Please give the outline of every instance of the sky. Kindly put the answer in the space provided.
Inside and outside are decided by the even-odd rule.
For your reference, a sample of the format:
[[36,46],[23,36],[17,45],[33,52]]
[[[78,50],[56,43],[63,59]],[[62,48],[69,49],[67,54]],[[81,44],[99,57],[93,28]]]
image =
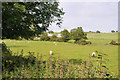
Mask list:
[[65,29],[68,29],[69,31],[74,28],[81,27],[82,27],[85,32],[91,31],[95,31],[94,32],[98,30],[102,32],[111,32],[111,30],[116,30],[114,31],[118,30],[118,0],[100,0],[102,1],[98,0],[69,0],[70,1],[66,0],[66,1],[61,0],[60,3],[60,8],[64,8],[63,9],[65,13],[65,15],[63,17],[63,22],[61,26],[61,28],[60,28],[53,23],[50,27],[49,30],[51,30],[55,32],[59,32]]

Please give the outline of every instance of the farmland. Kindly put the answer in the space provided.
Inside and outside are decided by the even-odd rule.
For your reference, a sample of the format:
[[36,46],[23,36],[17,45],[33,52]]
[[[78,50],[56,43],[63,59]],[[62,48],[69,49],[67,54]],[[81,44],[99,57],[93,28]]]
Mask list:
[[23,55],[25,56],[29,53],[27,52],[35,52],[34,56],[37,57],[37,53],[42,54],[45,60],[46,59],[47,59],[50,54],[49,55],[50,50],[52,50],[54,54],[53,56],[56,57],[61,56],[59,57],[70,59],[87,59],[89,58],[89,54],[92,54],[92,52],[97,51],[107,54],[108,55],[104,57],[110,60],[107,63],[107,65],[110,70],[111,71],[117,74],[118,70],[118,46],[116,45],[110,45],[109,43],[113,40],[118,41],[118,33],[88,33],[87,36],[89,41],[93,42],[92,43],[91,45],[76,45],[72,43],[62,42],[56,42],[57,45],[56,46],[53,42],[47,41],[40,41],[24,40],[14,40],[4,39],[3,42],[5,42],[8,48],[10,48],[10,49],[13,53],[17,53],[21,52],[22,48],[24,53]]

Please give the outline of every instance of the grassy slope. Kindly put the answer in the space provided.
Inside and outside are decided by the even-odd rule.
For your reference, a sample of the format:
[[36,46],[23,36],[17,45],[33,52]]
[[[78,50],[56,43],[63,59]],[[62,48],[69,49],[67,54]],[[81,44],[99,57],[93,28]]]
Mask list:
[[[60,42],[56,42],[57,44],[58,45],[54,45],[53,42],[39,41],[22,41],[10,40],[12,41],[8,40],[4,40],[4,41],[10,49],[14,52],[19,52],[23,49],[25,53],[25,56],[29,51],[38,53],[43,54],[43,55],[45,59],[49,56],[49,52],[51,49],[54,53],[54,56],[60,56],[64,58],[75,59],[87,59],[92,52],[96,50],[97,50],[106,54],[108,54],[108,57],[106,57],[110,59],[110,61],[108,63],[108,68],[109,66],[110,70],[116,73],[117,73],[118,65],[118,46],[110,45],[105,45],[108,44],[112,40],[116,40],[117,42],[117,33],[102,33],[98,34],[94,33],[89,33],[88,36],[89,40],[92,41],[93,44],[91,45],[77,45],[69,43]],[[36,54],[35,56],[37,56]]]

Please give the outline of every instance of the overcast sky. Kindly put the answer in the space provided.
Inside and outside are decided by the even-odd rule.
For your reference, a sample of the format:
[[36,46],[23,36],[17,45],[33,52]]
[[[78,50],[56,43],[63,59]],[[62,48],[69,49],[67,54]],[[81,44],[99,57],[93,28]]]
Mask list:
[[68,30],[78,27],[83,27],[83,29],[85,32],[89,31],[93,31],[100,30],[102,32],[111,32],[111,30],[118,30],[118,4],[117,0],[109,0],[111,2],[108,2],[108,0],[103,0],[105,1],[101,0],[101,2],[96,2],[99,0],[89,0],[87,3],[87,0],[78,0],[80,1],[76,0],[70,0],[68,1],[66,0],[66,2],[61,0],[60,3],[60,7],[64,9],[65,14],[63,18],[63,23],[61,27],[62,28],[57,27],[54,23],[52,26],[50,26],[49,30],[53,30],[55,32],[59,32],[65,29],[69,29]]

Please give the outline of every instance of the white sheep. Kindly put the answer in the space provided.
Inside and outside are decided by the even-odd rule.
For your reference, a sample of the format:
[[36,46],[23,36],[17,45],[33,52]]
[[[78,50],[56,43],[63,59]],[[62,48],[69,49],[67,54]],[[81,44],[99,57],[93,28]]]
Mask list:
[[91,56],[95,56],[96,55],[94,51]]
[[50,49],[50,55],[53,55],[52,51]]

